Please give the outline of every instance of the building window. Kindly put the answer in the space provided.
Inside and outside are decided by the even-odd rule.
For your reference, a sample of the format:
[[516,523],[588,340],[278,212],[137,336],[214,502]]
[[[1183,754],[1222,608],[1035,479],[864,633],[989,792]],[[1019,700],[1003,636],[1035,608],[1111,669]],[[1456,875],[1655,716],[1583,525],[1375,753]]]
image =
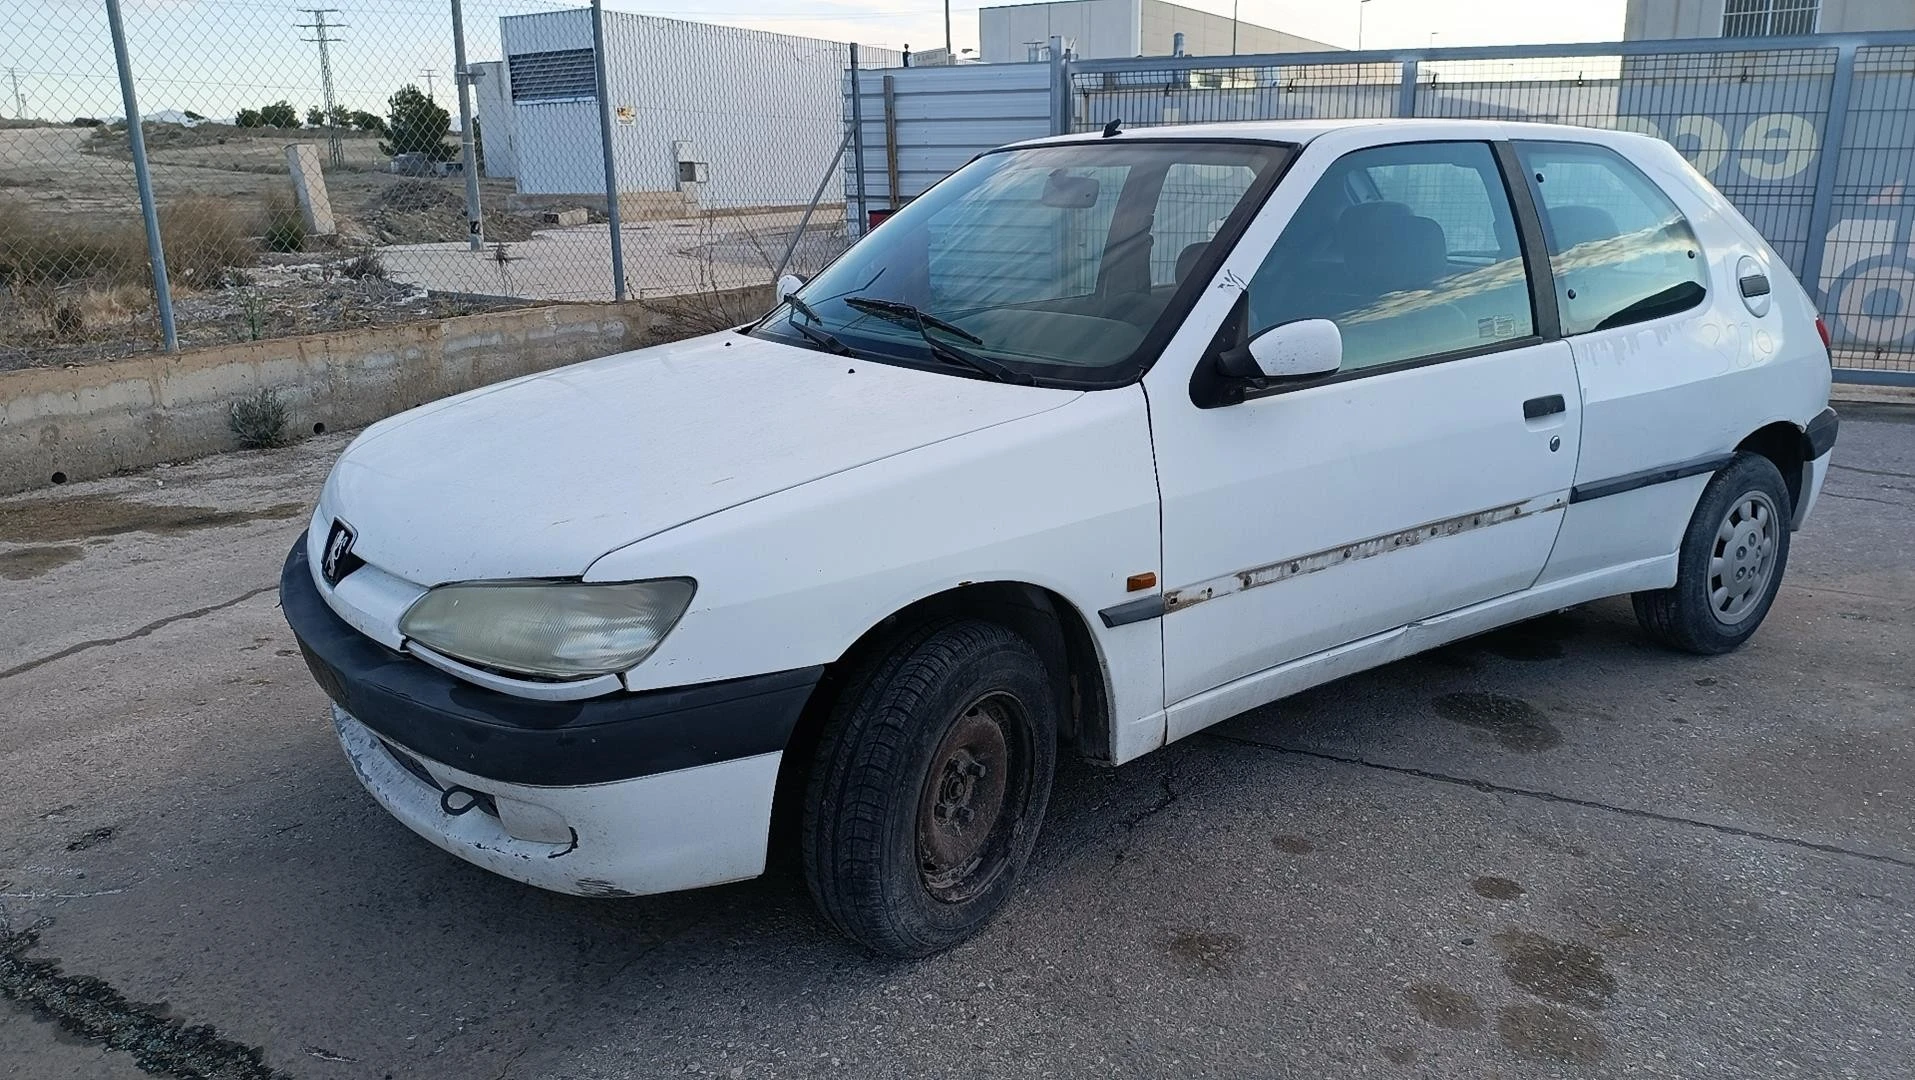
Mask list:
[[508,57],[512,98],[514,102],[559,101],[594,97],[596,93],[596,77],[593,49],[582,49],[515,54]]
[[1722,32],[1724,37],[1755,37],[1811,34],[1815,32],[1820,0],[1726,0]]

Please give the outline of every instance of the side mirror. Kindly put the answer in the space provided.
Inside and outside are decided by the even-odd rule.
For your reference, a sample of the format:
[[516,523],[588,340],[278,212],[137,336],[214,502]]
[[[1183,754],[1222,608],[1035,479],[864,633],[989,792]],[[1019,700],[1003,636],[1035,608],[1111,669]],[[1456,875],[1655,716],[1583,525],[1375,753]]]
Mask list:
[[1238,378],[1291,379],[1332,374],[1340,368],[1342,356],[1341,334],[1335,323],[1326,319],[1304,319],[1270,327],[1253,337],[1245,346],[1227,351],[1219,357],[1219,365],[1225,374]]
[[785,299],[795,293],[805,284],[804,280],[796,275],[786,274],[778,279],[775,286],[775,303],[783,303]]

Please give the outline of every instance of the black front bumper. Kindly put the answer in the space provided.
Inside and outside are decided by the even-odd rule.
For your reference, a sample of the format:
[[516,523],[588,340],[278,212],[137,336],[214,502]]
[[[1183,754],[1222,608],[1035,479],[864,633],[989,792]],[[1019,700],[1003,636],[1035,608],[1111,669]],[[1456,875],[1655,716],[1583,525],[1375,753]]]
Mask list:
[[475,686],[364,636],[333,613],[312,581],[303,533],[284,563],[280,585],[281,607],[318,684],[341,708],[382,737],[421,756],[476,775],[504,782],[538,786],[575,786],[628,779],[783,750],[803,708],[823,673],[821,666],[713,683],[560,702],[525,699]]

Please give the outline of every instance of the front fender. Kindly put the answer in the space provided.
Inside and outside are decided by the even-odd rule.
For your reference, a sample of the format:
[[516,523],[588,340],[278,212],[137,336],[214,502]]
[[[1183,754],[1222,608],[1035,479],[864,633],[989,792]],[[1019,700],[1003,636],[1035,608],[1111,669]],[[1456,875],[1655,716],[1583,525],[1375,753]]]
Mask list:
[[1158,497],[1144,391],[1135,386],[1086,394],[1065,407],[944,441],[792,488],[665,531],[600,558],[587,572],[588,581],[689,575],[699,583],[691,607],[657,651],[624,678],[634,691],[835,662],[871,627],[918,600],[975,581],[1017,581],[1053,590],[1086,615],[1102,658],[1112,710],[1113,761],[1131,758],[1163,743],[1160,627],[1156,620],[1106,628],[1094,613],[1141,595],[1126,592],[1126,577],[1160,568]]

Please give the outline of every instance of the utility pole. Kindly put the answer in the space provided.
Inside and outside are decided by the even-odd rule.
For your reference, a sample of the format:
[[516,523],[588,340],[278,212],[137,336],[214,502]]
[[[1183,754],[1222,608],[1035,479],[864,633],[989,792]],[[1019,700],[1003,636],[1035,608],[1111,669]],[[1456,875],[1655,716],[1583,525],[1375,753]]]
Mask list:
[[15,119],[26,119],[24,101],[20,89],[17,67],[10,67],[9,70],[16,110]]
[[301,39],[318,44],[323,97],[324,121],[327,133],[328,161],[334,169],[343,168],[343,151],[339,130],[335,118],[335,96],[329,54],[329,44],[343,40],[329,35],[329,31],[344,27],[349,24],[327,22],[327,14],[340,14],[340,9],[319,8],[315,9],[298,9],[312,16],[314,22],[294,25],[313,31],[313,36]]
[[1231,34],[1231,55],[1238,55],[1238,39],[1239,21],[1238,17],[1240,0],[1233,0]]
[[953,46],[951,27],[951,11],[950,0],[944,0],[944,34],[947,63],[955,64],[956,56]]
[[479,180],[475,149],[475,136],[468,65],[464,33],[461,0],[450,0],[455,50],[455,66],[454,77],[460,117],[461,168],[465,189],[469,250],[482,251],[484,243],[482,214],[480,204]]
[[1358,0],[1359,18],[1356,47],[1357,51],[1361,51],[1363,47],[1365,6],[1372,0]]
[[427,83],[427,95],[429,99],[436,101],[434,90],[434,81],[438,76],[435,68],[428,67],[423,69],[420,76]]

